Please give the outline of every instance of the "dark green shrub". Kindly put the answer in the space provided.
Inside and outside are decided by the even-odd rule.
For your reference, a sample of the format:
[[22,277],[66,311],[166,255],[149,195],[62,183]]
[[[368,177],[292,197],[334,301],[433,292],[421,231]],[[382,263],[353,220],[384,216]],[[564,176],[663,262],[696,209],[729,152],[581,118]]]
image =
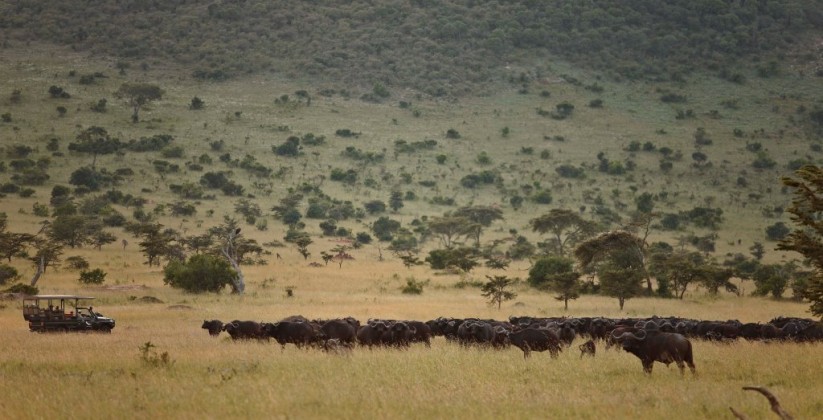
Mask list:
[[679,230],[681,223],[680,215],[671,213],[668,213],[663,215],[660,222],[661,226],[664,230]]
[[1,185],[0,186],[0,192],[9,194],[10,193],[16,193],[20,191],[20,186],[16,184],[12,183],[5,183]]
[[100,284],[104,283],[107,273],[101,269],[97,268],[89,271],[84,270],[80,272],[80,275],[78,281],[83,284]]
[[201,176],[200,180],[200,184],[207,188],[214,189],[218,189],[229,183],[229,179],[224,172],[207,172]]
[[196,96],[191,99],[191,101],[189,107],[189,109],[194,110],[200,110],[204,108],[205,104],[205,102],[200,98]]
[[552,204],[553,198],[550,190],[540,190],[531,197],[532,201],[538,204]]
[[769,226],[765,230],[766,234],[766,238],[771,241],[777,241],[781,240],[787,236],[792,230],[782,222],[778,222],[774,224]]
[[69,183],[78,187],[85,187],[92,191],[96,191],[103,187],[109,186],[115,183],[119,179],[104,170],[97,170],[94,168],[87,166],[75,170],[70,176]]
[[95,103],[91,105],[90,109],[94,112],[101,113],[105,113],[107,110],[107,99],[104,98],[99,100]]
[[379,200],[373,200],[364,204],[364,207],[369,214],[377,214],[382,213],[386,211],[386,205],[383,201]]
[[665,103],[683,103],[687,102],[687,100],[686,96],[670,92],[665,94],[660,97],[660,100]]
[[294,157],[299,155],[302,148],[300,146],[300,138],[296,136],[291,136],[282,144],[278,146],[272,146],[272,149],[275,154],[282,156]]
[[372,231],[376,236],[378,240],[383,241],[391,241],[395,232],[399,230],[401,226],[400,222],[386,217],[379,217],[372,225]]
[[346,138],[351,137],[359,137],[361,133],[358,132],[354,132],[349,129],[339,129],[335,131],[335,135]]
[[244,187],[231,181],[230,180],[227,184],[223,185],[220,189],[225,195],[230,196],[242,196],[244,193]]
[[346,184],[353,184],[357,181],[358,175],[356,171],[352,169],[345,170],[340,168],[335,168],[331,170],[330,178],[331,180],[345,183]]
[[163,148],[161,152],[161,156],[165,158],[180,158],[184,157],[184,151],[183,147],[179,146],[168,146]]
[[424,286],[428,285],[430,281],[429,280],[423,281],[419,281],[412,277],[406,278],[406,285],[401,288],[401,292],[404,294],[408,294],[419,295],[423,293]]
[[20,283],[16,283],[9,287],[2,292],[9,293],[13,293],[26,295],[33,296],[39,294],[39,290],[37,287],[26,284]]
[[0,263],[0,285],[4,285],[10,281],[15,281],[20,278],[18,271],[13,267],[6,264]]
[[193,255],[186,263],[176,260],[171,261],[164,269],[164,283],[172,287],[184,290],[191,293],[214,292],[220,292],[228,285],[232,285],[237,274],[224,258],[206,254]]
[[558,174],[560,176],[564,178],[580,179],[585,178],[585,171],[582,167],[578,167],[567,164],[563,164],[554,169]]
[[757,169],[770,169],[774,168],[777,164],[775,160],[771,158],[764,152],[760,151],[757,155],[756,159],[752,162],[752,166]]
[[358,232],[355,237],[356,241],[362,244],[368,244],[372,242],[372,237],[366,232]]

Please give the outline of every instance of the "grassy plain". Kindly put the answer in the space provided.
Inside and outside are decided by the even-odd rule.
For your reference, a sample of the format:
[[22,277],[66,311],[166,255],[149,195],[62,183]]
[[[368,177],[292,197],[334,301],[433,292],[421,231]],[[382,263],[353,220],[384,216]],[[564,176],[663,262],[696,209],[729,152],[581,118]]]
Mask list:
[[[31,215],[33,203],[48,203],[52,186],[67,185],[70,172],[92,159],[65,150],[82,128],[98,124],[123,141],[168,132],[187,150],[179,174],[161,176],[152,169],[158,153],[99,156],[98,168],[132,168],[137,173],[116,188],[149,199],[147,210],[180,199],[169,190],[169,183],[197,182],[202,173],[185,169],[185,163],[207,152],[216,162],[205,171],[229,170],[266,212],[291,188],[309,181],[328,195],[360,205],[372,199],[387,200],[391,190],[414,191],[418,197],[390,216],[406,224],[423,216],[437,216],[455,207],[432,205],[434,196],[453,197],[459,205],[486,204],[504,207],[506,219],[486,230],[483,241],[509,237],[511,228],[535,241],[543,240],[528,230],[528,221],[555,206],[576,209],[586,205],[589,217],[596,196],[627,220],[637,193],[654,192],[658,211],[674,212],[700,205],[723,207],[727,219],[717,232],[717,256],[747,252],[753,241],[764,241],[763,228],[786,217],[770,210],[789,201],[777,182],[791,159],[821,160],[800,128],[789,123],[798,103],[820,96],[820,82],[788,73],[768,87],[756,79],[744,86],[708,79],[664,87],[687,92],[696,119],[674,120],[675,107],[659,101],[661,85],[599,82],[606,89],[600,95],[563,81],[562,74],[571,74],[590,85],[597,77],[552,62],[553,72],[520,95],[514,85],[486,97],[444,101],[396,91],[383,105],[359,101],[360,91],[329,97],[315,95],[311,106],[274,104],[275,98],[303,89],[341,88],[330,82],[282,80],[278,75],[261,75],[219,84],[196,83],[157,62],[120,76],[108,60],[31,45],[29,50],[0,50],[0,113],[10,112],[13,122],[0,124],[0,145],[31,144],[42,158],[49,138],[58,137],[63,156],[51,156],[50,180],[27,199],[10,194],[0,199],[0,210],[9,214],[9,230],[36,232],[43,218]],[[64,257],[79,255],[108,273],[106,286],[79,287],[76,272],[50,269],[38,284],[42,293],[83,293],[99,297],[96,308],[119,323],[112,335],[39,335],[28,332],[16,302],[1,302],[0,411],[10,418],[68,417],[135,418],[715,418],[728,416],[729,405],[756,417],[768,417],[766,400],[739,388],[745,385],[768,385],[797,418],[812,418],[820,414],[822,345],[739,343],[728,345],[694,343],[698,376],[681,378],[675,369],[658,366],[651,378],[643,374],[639,361],[625,353],[599,351],[597,358],[580,360],[573,350],[552,361],[543,353],[525,362],[518,350],[495,351],[463,350],[437,339],[430,350],[416,347],[405,351],[355,349],[351,355],[334,355],[258,343],[238,343],[211,338],[199,327],[203,319],[244,319],[272,321],[285,316],[427,319],[439,316],[501,318],[511,315],[629,316],[666,315],[764,322],[776,316],[806,316],[807,304],[727,295],[710,299],[701,289],[688,292],[685,300],[632,299],[620,313],[615,300],[589,295],[571,303],[569,313],[548,295],[519,286],[519,297],[499,311],[486,305],[476,288],[455,288],[460,280],[484,280],[483,268],[465,276],[437,275],[423,266],[407,269],[392,255],[372,245],[351,252],[356,260],[338,266],[308,267],[308,263],[339,243],[319,236],[318,220],[306,220],[307,230],[315,235],[311,258],[304,261],[293,247],[271,249],[284,259],[244,268],[249,283],[247,296],[183,294],[163,286],[161,269],[145,267],[135,239],[118,229],[112,232],[131,243],[124,250],[119,241],[102,249],[66,249]],[[217,193],[217,199],[197,202],[198,214],[187,219],[157,213],[157,220],[185,234],[197,234],[233,212],[236,200]],[[165,98],[142,111],[140,124],[129,123],[130,110],[112,95],[121,83],[138,80],[157,84],[166,90]],[[208,143],[225,140],[225,152],[242,159],[247,153],[283,175],[263,181],[220,163]],[[275,157],[270,146],[309,132],[328,137],[326,146],[305,149],[301,158]],[[659,154],[624,151],[634,139],[683,152],[670,174],[659,171]],[[528,202],[515,212],[507,199],[526,185],[551,188],[554,202],[549,206]],[[634,159],[638,168],[623,177],[598,174],[596,154],[601,151],[612,160]],[[692,167],[693,132],[703,126],[715,142],[702,148],[714,166],[700,170]],[[458,182],[464,175],[486,169],[498,171],[503,185],[468,190]],[[753,170],[746,142],[758,141],[779,164],[771,170]],[[268,231],[244,225],[243,233],[263,243],[283,238],[283,224],[268,215]],[[171,357],[172,366],[154,367],[142,362],[138,348],[149,341]],[[436,151],[394,155],[394,140],[438,140]],[[347,146],[385,154],[384,161],[374,164],[350,161],[340,155]],[[536,108],[552,111],[563,100],[576,104],[572,118],[560,121],[538,115]],[[327,180],[331,168],[357,169],[360,182],[347,186]],[[586,180],[559,178],[553,168],[564,163],[586,167]],[[408,277],[430,281],[421,297],[402,295],[399,290]],[[689,228],[675,232],[653,231],[651,239],[676,243],[681,236],[713,232]],[[338,222],[354,232],[368,231],[372,216]],[[62,85],[73,97],[64,101],[47,98],[49,85]],[[78,76],[99,71],[108,75],[92,85],[79,85]],[[525,279],[527,262],[515,262],[505,274]],[[92,113],[88,105],[108,97],[108,113]],[[12,261],[26,280],[34,271],[26,260]],[[202,112],[186,109],[193,95],[207,102]],[[343,127],[362,134],[356,138],[338,138],[334,132]],[[14,105],[6,99],[13,89],[22,89],[23,101]],[[739,98],[739,109],[722,109],[720,101]],[[480,165],[475,158],[483,150],[492,157],[491,165]],[[252,188],[252,181],[270,182],[271,193]],[[141,304],[135,298],[157,296],[163,304]],[[604,99],[604,109],[586,107],[595,97]],[[461,132],[460,140],[445,139],[449,127]],[[769,262],[791,257],[769,250]],[[435,163],[437,153],[449,156],[445,165]],[[746,131],[744,139],[731,135],[737,126]],[[372,188],[362,185],[367,177],[379,181]],[[55,107],[64,105],[69,111],[60,118]],[[293,286],[295,297],[286,298],[284,288]],[[412,183],[401,182],[403,172],[411,174]],[[551,153],[548,160],[538,158],[543,148]],[[706,117],[715,108],[723,118]],[[437,181],[430,189],[418,181]],[[438,246],[430,239],[424,250]],[[0,174],[5,183],[13,174]],[[133,209],[117,208],[128,216]]]
[[[0,342],[1,408],[8,418],[40,418],[56,413],[67,418],[379,418],[717,418],[727,417],[729,405],[758,418],[768,417],[766,399],[740,390],[745,385],[765,385],[777,394],[786,409],[801,419],[820,415],[823,386],[819,378],[819,362],[823,356],[823,345],[737,343],[726,345],[694,342],[698,376],[680,376],[676,368],[657,365],[652,376],[645,376],[637,359],[627,353],[599,348],[595,359],[580,359],[575,346],[553,361],[542,352],[525,361],[517,348],[502,351],[462,349],[438,337],[428,349],[419,344],[408,351],[355,349],[349,354],[336,355],[267,343],[234,343],[225,336],[214,340],[199,328],[203,319],[247,319],[272,321],[294,313],[314,317],[354,316],[362,320],[375,317],[425,320],[439,316],[475,316],[501,319],[511,315],[560,316],[639,316],[669,314],[708,319],[738,318],[744,321],[765,321],[777,315],[805,316],[805,304],[731,296],[710,299],[696,290],[681,301],[642,298],[628,301],[625,312],[618,312],[615,299],[587,296],[571,303],[569,313],[549,296],[520,286],[518,297],[500,310],[487,306],[476,288],[455,289],[459,276],[435,276],[421,296],[402,295],[399,290],[406,276],[429,277],[423,268],[407,271],[393,262],[359,261],[341,267],[305,268],[301,261],[286,260],[269,267],[251,267],[246,274],[253,279],[274,278],[266,282],[252,280],[247,296],[183,294],[163,286],[154,272],[126,284],[79,288],[70,273],[48,276],[43,292],[75,292],[97,296],[96,309],[118,320],[112,335],[78,334],[38,334],[28,332],[16,302],[3,302],[0,319],[5,338]],[[142,360],[139,348],[150,341],[159,355],[166,351],[173,363],[156,367]],[[145,305],[128,297],[155,296],[165,303]],[[295,296],[287,299],[282,286],[295,285]]]

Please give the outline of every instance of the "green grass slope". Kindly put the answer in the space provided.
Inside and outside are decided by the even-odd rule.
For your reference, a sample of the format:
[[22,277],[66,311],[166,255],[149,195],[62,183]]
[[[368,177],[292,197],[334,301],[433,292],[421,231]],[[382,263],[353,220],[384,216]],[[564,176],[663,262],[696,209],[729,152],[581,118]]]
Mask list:
[[498,80],[498,70],[508,64],[529,65],[551,55],[617,78],[671,80],[707,68],[728,78],[739,78],[742,70],[769,70],[769,62],[794,55],[806,62],[815,58],[809,51],[823,26],[822,1],[773,0],[753,2],[694,1],[581,2],[564,0],[495,2],[487,1],[354,1],[350,2],[260,1],[174,1],[154,2],[86,1],[58,3],[29,0],[0,4],[0,40],[7,48],[38,41],[54,42],[72,50],[118,57],[124,65],[173,61],[200,78],[221,80],[246,74],[273,71],[293,78],[307,76],[335,81],[340,86],[379,84],[413,88],[434,95],[460,95],[476,92]]

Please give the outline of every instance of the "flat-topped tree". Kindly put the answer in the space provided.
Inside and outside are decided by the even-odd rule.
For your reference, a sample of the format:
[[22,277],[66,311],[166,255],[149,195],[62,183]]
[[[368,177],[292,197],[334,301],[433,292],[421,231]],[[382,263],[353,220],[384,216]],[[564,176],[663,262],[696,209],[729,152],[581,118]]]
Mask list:
[[132,107],[133,110],[132,119],[133,124],[139,122],[139,112],[142,107],[155,100],[160,100],[165,92],[157,85],[142,83],[123,83],[115,94],[118,98],[125,99],[128,105]]
[[91,154],[93,157],[91,168],[95,168],[97,156],[115,153],[123,146],[117,138],[112,138],[108,133],[106,129],[98,126],[91,126],[78,134],[75,142],[71,142],[68,147],[69,150],[74,152]]
[[553,235],[553,243],[556,253],[561,256],[565,256],[567,248],[576,244],[592,236],[597,231],[597,225],[593,222],[583,219],[578,213],[571,210],[559,208],[554,208],[548,213],[531,220],[530,223],[533,231],[543,234],[549,233]]
[[617,230],[602,233],[577,245],[573,253],[583,272],[595,272],[600,280],[601,293],[618,298],[621,311],[626,300],[642,293],[642,280],[649,277],[646,266],[646,254],[643,239],[636,236],[624,230]]
[[480,247],[480,237],[484,228],[489,227],[494,221],[503,219],[502,210],[493,206],[485,206],[478,205],[458,208],[452,216],[463,217],[474,223],[467,225],[467,235],[473,237],[476,247]]

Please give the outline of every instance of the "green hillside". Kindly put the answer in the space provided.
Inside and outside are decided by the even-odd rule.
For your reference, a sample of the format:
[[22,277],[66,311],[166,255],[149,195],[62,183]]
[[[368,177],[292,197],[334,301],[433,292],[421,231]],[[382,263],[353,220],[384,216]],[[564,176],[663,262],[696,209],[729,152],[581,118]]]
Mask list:
[[[246,2],[201,3],[102,2],[85,8],[78,3],[45,6],[37,1],[3,4],[0,19],[5,48],[0,49],[0,125],[2,210],[8,215],[10,231],[38,232],[43,221],[85,223],[132,242],[135,223],[159,223],[170,229],[168,240],[185,248],[191,238],[231,216],[245,223],[244,234],[271,250],[283,245],[296,257],[295,245],[286,243],[289,230],[305,231],[316,240],[309,250],[314,261],[341,241],[369,236],[374,240],[360,251],[376,258],[388,249],[416,248],[422,257],[444,244],[430,230],[431,220],[467,206],[499,208],[503,217],[481,232],[482,255],[511,257],[528,267],[528,244],[538,252],[552,252],[551,238],[532,231],[530,221],[556,207],[571,210],[605,230],[625,227],[640,213],[654,213],[649,240],[700,251],[720,262],[736,256],[749,257],[753,246],[764,243],[766,262],[795,258],[774,252],[774,241],[791,225],[783,211],[791,197],[778,180],[803,164],[822,162],[823,90],[819,53],[818,9],[812,3],[766,2],[676,2],[655,8],[638,2],[610,9],[591,3],[404,2],[381,7],[354,2],[338,7],[308,2]],[[162,97],[143,106],[135,123],[122,86],[141,82],[163,89]],[[95,156],[81,145],[86,140],[109,142],[113,146]],[[33,269],[23,258],[13,260],[25,272]],[[379,228],[396,222],[398,228],[389,234]],[[670,35],[675,40],[665,48],[657,43]],[[466,28],[437,31],[464,21]],[[473,238],[461,234],[460,243],[474,245]]]
[[379,84],[411,88],[437,96],[474,93],[500,80],[500,69],[509,64],[524,67],[529,77],[543,78],[545,59],[557,58],[614,78],[679,80],[697,70],[707,70],[732,80],[757,70],[768,72],[771,61],[791,58],[806,62],[814,59],[814,40],[823,26],[823,2],[779,0],[757,1],[684,0],[661,2],[652,0],[627,2],[554,0],[550,1],[360,1],[342,2],[304,1],[107,1],[48,2],[28,0],[0,4],[0,39],[5,47],[19,47],[33,41],[51,41],[74,51],[117,57],[125,65],[175,63],[197,78],[217,80],[263,72],[274,72],[290,78],[308,78],[332,81],[338,87]]

